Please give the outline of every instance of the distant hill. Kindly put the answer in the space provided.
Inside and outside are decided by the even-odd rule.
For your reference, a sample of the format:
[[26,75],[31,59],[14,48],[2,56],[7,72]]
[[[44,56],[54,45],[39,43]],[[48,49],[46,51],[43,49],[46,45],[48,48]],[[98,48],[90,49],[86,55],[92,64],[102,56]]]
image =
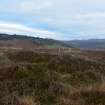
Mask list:
[[77,48],[90,49],[105,49],[105,39],[91,39],[87,40],[75,40],[69,41],[65,41],[66,44],[71,45]]
[[70,45],[66,44],[63,42],[56,40],[51,39],[47,39],[35,37],[31,37],[23,35],[14,35],[4,34],[0,34],[0,47],[14,47],[18,48],[16,47],[21,48],[27,48],[42,47],[52,48],[65,47],[72,47]]

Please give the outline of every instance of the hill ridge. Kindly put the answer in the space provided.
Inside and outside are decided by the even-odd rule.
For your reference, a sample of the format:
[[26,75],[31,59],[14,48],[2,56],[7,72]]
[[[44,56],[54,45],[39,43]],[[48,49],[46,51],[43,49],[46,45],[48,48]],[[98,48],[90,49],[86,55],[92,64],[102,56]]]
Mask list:
[[[58,47],[56,48],[61,47],[72,47],[69,45],[64,43],[64,42],[57,40],[45,38],[35,37],[23,35],[19,35],[15,34],[13,35],[0,33],[0,47],[3,47],[1,46],[6,47],[10,47],[8,46],[15,47],[22,47],[22,48],[26,47],[24,48],[29,47],[27,48],[36,47],[43,47],[54,48]],[[20,46],[17,46],[18,45]]]

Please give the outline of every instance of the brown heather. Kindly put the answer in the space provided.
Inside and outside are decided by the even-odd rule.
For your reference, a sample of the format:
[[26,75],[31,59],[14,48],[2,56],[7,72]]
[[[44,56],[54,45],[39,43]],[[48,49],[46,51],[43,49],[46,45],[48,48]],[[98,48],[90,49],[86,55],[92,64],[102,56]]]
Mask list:
[[34,50],[33,51],[21,50],[16,50],[10,49],[6,50],[6,51],[2,49],[1,51],[0,58],[0,105],[105,105],[105,52],[103,51],[87,51],[71,50],[67,49],[67,51],[61,53],[60,55],[57,51],[53,53],[50,53],[49,48],[47,52],[48,53],[43,52],[39,52]]

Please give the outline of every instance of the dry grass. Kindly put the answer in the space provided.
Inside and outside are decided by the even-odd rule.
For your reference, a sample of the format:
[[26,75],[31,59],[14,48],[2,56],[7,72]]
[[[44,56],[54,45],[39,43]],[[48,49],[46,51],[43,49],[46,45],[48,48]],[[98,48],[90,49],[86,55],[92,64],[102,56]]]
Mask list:
[[19,98],[17,104],[15,105],[39,105],[37,104],[33,101],[32,97],[25,97],[27,96]]

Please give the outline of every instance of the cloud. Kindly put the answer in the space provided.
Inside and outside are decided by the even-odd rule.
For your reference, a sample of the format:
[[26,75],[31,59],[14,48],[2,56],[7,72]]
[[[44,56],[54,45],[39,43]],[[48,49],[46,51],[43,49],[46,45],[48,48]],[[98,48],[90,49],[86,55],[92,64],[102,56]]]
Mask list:
[[0,21],[0,32],[3,33],[17,34],[24,35],[28,35],[38,37],[47,38],[60,39],[62,35],[61,33],[53,32],[45,30],[44,30],[33,28],[28,27],[20,24],[12,23],[8,22]]
[[43,4],[41,0],[23,0],[22,3],[21,1],[19,5],[21,12],[30,13],[32,13],[37,11],[37,12],[43,9],[45,9],[52,6],[52,1],[46,0],[43,1]]
[[[0,3],[0,12],[1,16],[0,17],[5,14],[9,14],[1,18],[0,19],[1,20],[8,21],[12,21],[18,23],[24,24],[25,28],[28,26],[28,28],[35,29],[40,29],[38,28],[45,30],[50,30],[51,33],[56,33],[52,35],[50,36],[46,35],[46,37],[56,38],[55,37],[59,38],[59,39],[63,38],[67,39],[67,38],[71,39],[72,38],[91,38],[96,36],[97,37],[104,37],[105,29],[105,23],[104,25],[105,19],[105,0],[42,0],[1,0]],[[41,33],[42,37],[44,36]],[[58,33],[57,34],[56,36],[55,34]],[[60,35],[58,35],[59,34],[60,32]]]

